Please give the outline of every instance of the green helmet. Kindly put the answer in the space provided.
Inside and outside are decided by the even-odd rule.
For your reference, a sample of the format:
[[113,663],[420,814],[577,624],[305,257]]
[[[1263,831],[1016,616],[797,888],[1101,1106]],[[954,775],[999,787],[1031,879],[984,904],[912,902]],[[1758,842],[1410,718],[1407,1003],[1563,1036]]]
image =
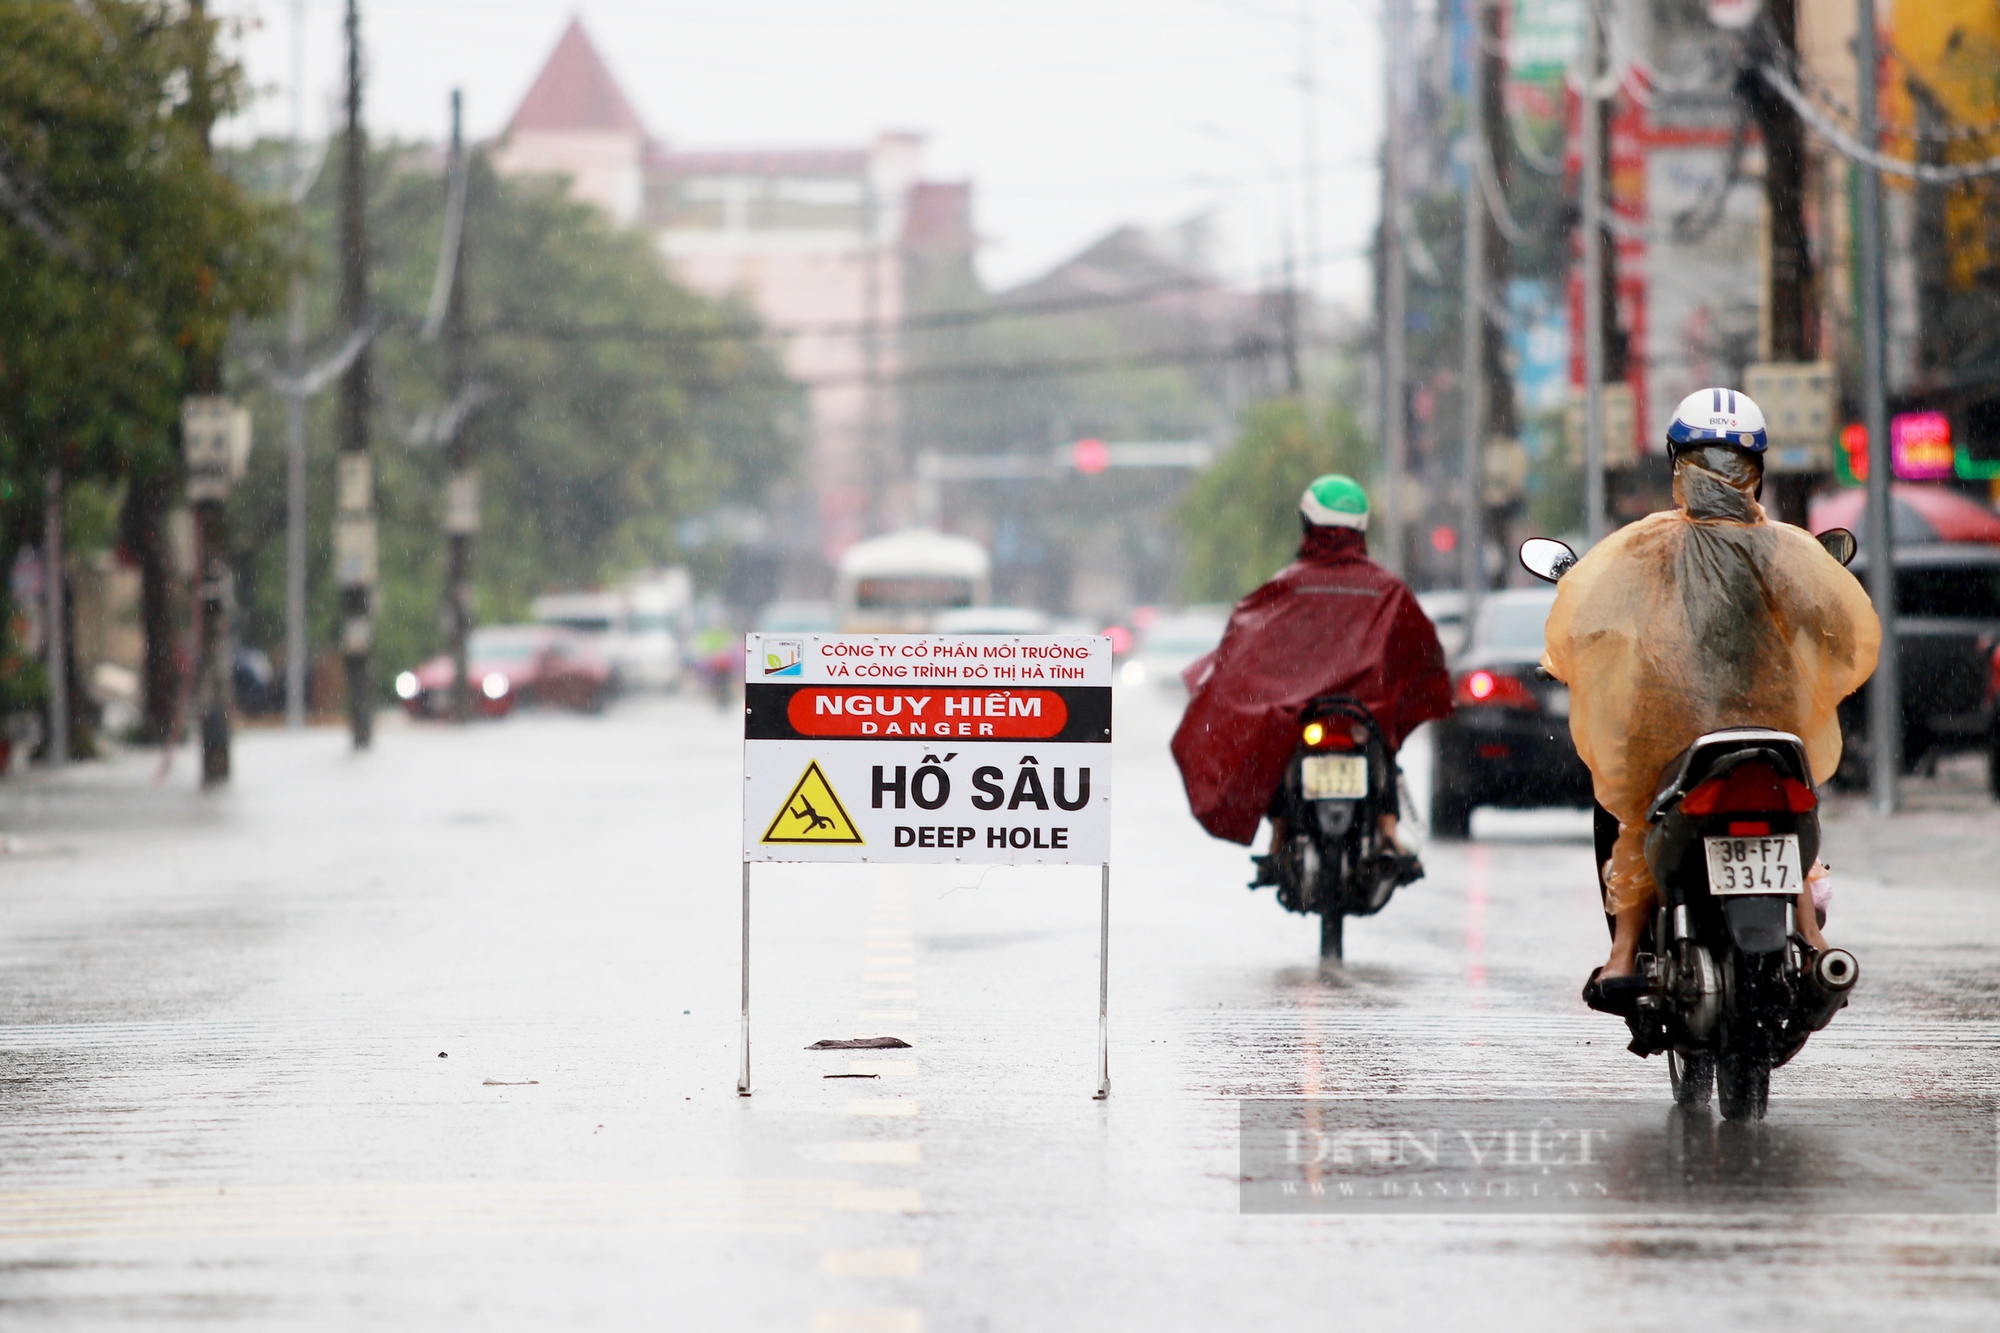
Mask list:
[[1340,474],[1327,474],[1316,479],[1305,489],[1300,502],[1300,511],[1308,522],[1317,526],[1342,527],[1365,531],[1368,523],[1369,503],[1364,489],[1351,478]]

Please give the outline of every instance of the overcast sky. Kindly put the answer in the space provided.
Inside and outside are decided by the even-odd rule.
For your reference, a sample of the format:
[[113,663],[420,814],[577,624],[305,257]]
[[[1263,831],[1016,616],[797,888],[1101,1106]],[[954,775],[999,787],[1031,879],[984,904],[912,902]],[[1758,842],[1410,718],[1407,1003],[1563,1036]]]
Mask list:
[[[500,132],[572,14],[577,12],[653,135],[681,147],[857,145],[884,128],[927,135],[927,175],[972,181],[986,279],[1004,285],[1035,274],[1120,223],[1163,224],[1213,209],[1222,227],[1218,267],[1247,286],[1278,264],[1280,227],[1304,235],[1300,9],[1311,11],[1317,84],[1320,263],[1306,265],[1323,296],[1359,311],[1369,286],[1360,253],[1376,217],[1381,41],[1374,0],[1036,0],[590,0],[363,0],[362,19],[370,72],[367,117],[372,134],[438,140],[446,131],[448,90],[463,87],[471,135]],[[246,20],[240,48],[259,98],[229,137],[290,132],[294,26],[305,35],[305,132],[324,135],[340,94],[342,0],[306,0],[296,26],[294,0],[214,0],[213,10]]]

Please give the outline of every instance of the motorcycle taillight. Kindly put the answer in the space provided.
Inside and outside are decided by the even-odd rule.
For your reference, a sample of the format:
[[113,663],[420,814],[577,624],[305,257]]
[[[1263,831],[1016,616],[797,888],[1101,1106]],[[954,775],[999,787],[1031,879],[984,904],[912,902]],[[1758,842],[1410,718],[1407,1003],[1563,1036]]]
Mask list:
[[1680,809],[1683,814],[1699,817],[1722,813],[1784,811],[1798,815],[1816,808],[1816,795],[1809,786],[1793,778],[1782,776],[1771,765],[1753,762],[1740,765],[1725,776],[1704,781],[1681,799]]
[[1350,752],[1361,749],[1366,745],[1368,733],[1359,723],[1346,724],[1339,718],[1308,722],[1302,730],[1302,741],[1309,749],[1344,751]]

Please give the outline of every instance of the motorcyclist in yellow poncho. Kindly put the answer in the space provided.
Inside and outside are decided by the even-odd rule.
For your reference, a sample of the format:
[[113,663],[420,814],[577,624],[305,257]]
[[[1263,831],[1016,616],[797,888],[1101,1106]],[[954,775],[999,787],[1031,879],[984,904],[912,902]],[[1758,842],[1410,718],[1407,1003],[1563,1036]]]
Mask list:
[[[1738,725],[1791,731],[1804,741],[1815,784],[1826,780],[1838,765],[1843,741],[1835,709],[1874,669],[1881,634],[1875,613],[1859,582],[1806,531],[1768,520],[1759,502],[1766,440],[1762,412],[1745,394],[1709,388],[1684,399],[1668,432],[1676,509],[1650,515],[1602,540],[1562,577],[1546,628],[1545,670],[1571,688],[1570,728],[1579,753],[1592,773],[1596,799],[1618,822],[1618,835],[1604,872],[1605,908],[1615,924],[1610,957],[1591,983],[1633,973],[1643,925],[1654,906],[1656,887],[1644,855],[1645,811],[1667,765],[1702,734]],[[1823,949],[1810,888],[1800,894],[1797,921],[1809,944]]]

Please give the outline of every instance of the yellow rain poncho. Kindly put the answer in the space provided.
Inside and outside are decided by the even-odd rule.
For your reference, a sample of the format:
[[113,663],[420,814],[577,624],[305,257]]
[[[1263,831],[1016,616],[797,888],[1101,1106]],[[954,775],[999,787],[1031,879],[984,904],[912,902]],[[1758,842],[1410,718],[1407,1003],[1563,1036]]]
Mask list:
[[1606,911],[1613,912],[1650,902],[1656,887],[1644,859],[1645,813],[1667,765],[1701,734],[1736,725],[1792,731],[1805,742],[1815,783],[1831,776],[1843,744],[1835,707],[1873,673],[1880,641],[1879,622],[1859,582],[1801,528],[1769,522],[1751,494],[1756,478],[1749,463],[1728,477],[1684,457],[1675,469],[1674,494],[1680,508],[1651,515],[1605,538],[1562,578],[1546,628],[1545,670],[1571,687],[1571,735],[1593,778],[1596,799],[1621,825],[1607,876]]

